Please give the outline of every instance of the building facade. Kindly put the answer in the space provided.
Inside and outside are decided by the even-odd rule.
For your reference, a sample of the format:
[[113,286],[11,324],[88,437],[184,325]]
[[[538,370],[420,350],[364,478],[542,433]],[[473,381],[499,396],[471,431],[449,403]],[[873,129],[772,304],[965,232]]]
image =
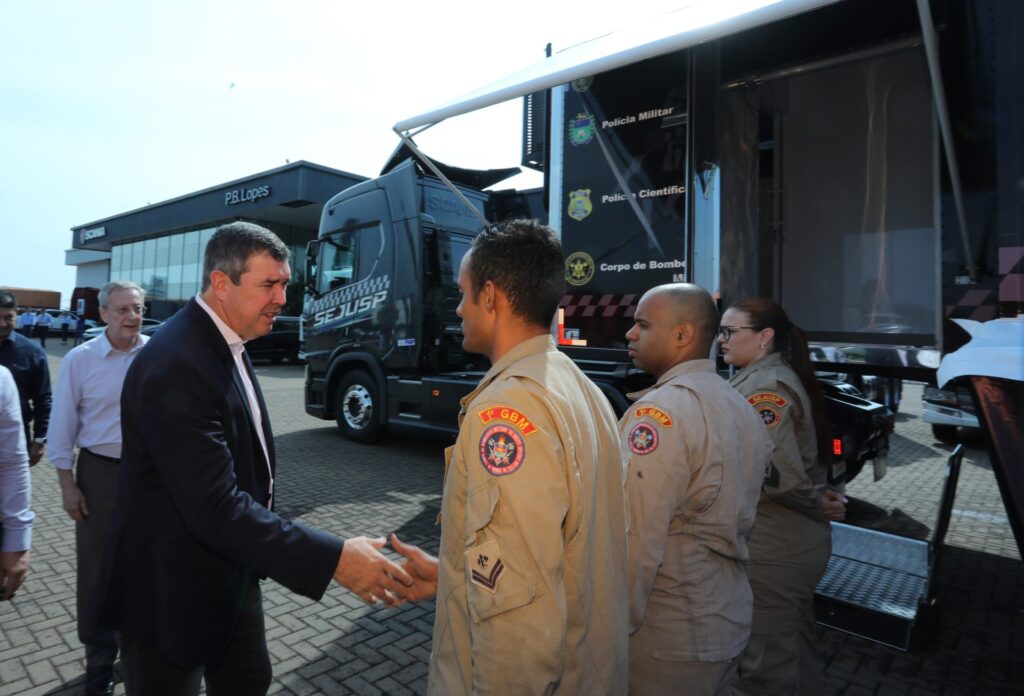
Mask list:
[[136,282],[146,290],[146,301],[150,314],[159,319],[168,318],[200,290],[202,275],[202,261],[206,244],[218,226],[233,221],[253,222],[273,230],[292,251],[292,281],[289,287],[287,314],[298,314],[301,310],[306,242],[316,238],[323,204],[338,192],[367,179],[361,176],[303,161],[287,165],[159,203],[72,228],[72,248],[67,253],[66,264],[77,266],[76,287],[96,287],[109,280],[128,280]]

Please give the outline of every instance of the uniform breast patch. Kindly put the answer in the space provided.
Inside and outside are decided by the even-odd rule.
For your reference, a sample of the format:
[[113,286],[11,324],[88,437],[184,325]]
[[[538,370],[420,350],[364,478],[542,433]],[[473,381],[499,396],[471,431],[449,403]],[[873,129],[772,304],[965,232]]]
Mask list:
[[788,401],[782,397],[772,392],[761,392],[748,397],[748,401],[754,408],[768,429],[776,428],[782,421],[782,413],[781,408],[787,405]]
[[487,428],[482,435],[479,445],[479,449],[481,462],[487,471],[494,476],[503,476],[515,472],[522,464],[525,458],[525,447],[522,436],[514,426],[501,423],[497,423]]
[[490,541],[470,549],[465,553],[465,562],[470,570],[471,582],[485,589],[493,594],[496,590],[497,585],[503,574],[505,569],[497,541]]
[[656,430],[650,425],[646,423],[637,423],[631,430],[628,437],[629,445],[632,452],[639,455],[645,455],[655,450],[658,445],[658,435]]
[[483,425],[487,425],[495,420],[503,420],[512,424],[518,431],[524,435],[530,435],[538,430],[528,417],[514,408],[507,406],[495,406],[482,410],[478,414]]
[[670,416],[658,408],[647,406],[636,408],[635,413],[636,418],[650,417],[664,427],[672,427],[673,422]]

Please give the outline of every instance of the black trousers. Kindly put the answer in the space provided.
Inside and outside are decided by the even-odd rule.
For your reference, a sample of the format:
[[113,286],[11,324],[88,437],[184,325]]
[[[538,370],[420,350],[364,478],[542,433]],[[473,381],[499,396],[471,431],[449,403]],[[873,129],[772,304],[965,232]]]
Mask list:
[[80,640],[85,646],[87,668],[111,666],[117,655],[117,645],[115,631],[97,626],[94,608],[104,549],[112,522],[116,499],[117,473],[117,463],[97,456],[83,448],[78,456],[76,482],[84,496],[90,513],[83,522],[76,523],[77,591],[78,634]]
[[272,672],[266,641],[261,592],[258,584],[253,583],[248,592],[226,654],[221,663],[213,667],[200,666],[189,670],[183,670],[172,663],[150,643],[138,637],[119,634],[122,672],[126,696],[195,696],[199,694],[201,683],[205,680],[207,696],[264,696],[270,688]]

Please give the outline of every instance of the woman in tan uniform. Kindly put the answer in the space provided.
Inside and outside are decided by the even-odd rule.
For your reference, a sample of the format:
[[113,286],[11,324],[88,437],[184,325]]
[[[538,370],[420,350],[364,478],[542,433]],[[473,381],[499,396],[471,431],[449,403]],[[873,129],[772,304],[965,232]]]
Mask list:
[[816,649],[816,629],[813,608],[813,594],[831,553],[829,519],[842,519],[845,514],[844,498],[837,491],[826,491],[827,469],[818,452],[828,452],[829,441],[820,388],[810,363],[806,339],[777,303],[767,298],[746,298],[735,303],[723,314],[718,338],[725,362],[742,369],[730,381],[759,413],[776,447],[763,487],[749,546],[750,555],[749,578],[754,597],[752,634],[740,664],[735,694],[820,694],[823,690],[823,675]]

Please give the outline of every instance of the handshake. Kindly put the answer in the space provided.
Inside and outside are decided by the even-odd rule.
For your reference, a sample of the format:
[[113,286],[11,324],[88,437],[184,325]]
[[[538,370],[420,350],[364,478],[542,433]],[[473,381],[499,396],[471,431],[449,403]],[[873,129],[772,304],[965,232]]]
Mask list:
[[405,559],[400,562],[393,562],[379,551],[389,543],[385,538],[356,537],[345,540],[343,550],[333,576],[334,580],[351,591],[370,605],[376,605],[378,601],[383,601],[389,606],[397,606],[410,601],[419,601],[433,597],[437,592],[438,560],[415,545],[402,543],[394,533],[390,535],[390,546]]

